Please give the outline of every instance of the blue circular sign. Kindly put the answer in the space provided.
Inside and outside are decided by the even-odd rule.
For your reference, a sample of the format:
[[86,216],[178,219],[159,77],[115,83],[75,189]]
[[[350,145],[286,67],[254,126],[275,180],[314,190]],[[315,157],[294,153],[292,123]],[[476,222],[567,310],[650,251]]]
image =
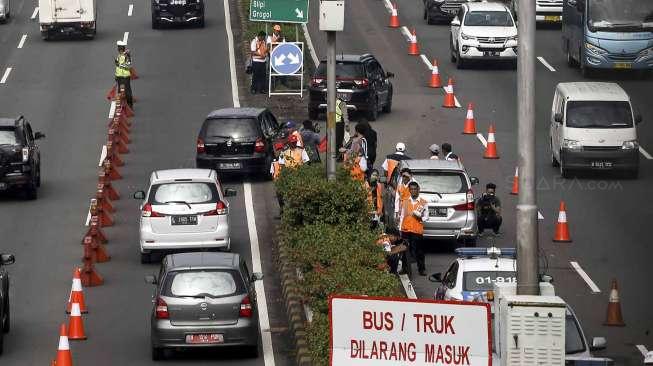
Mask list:
[[273,47],[270,57],[271,68],[279,74],[286,75],[291,75],[296,73],[301,69],[303,62],[303,54],[299,46],[293,43],[281,43]]

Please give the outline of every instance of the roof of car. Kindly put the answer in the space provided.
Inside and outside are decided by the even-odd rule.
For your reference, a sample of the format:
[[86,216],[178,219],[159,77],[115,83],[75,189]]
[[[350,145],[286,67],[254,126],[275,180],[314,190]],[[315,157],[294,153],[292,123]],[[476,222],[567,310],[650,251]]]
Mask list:
[[477,257],[473,258],[458,258],[460,267],[459,272],[480,271],[516,271],[516,259],[501,257],[494,259],[487,257]]
[[215,110],[209,113],[207,119],[235,118],[252,117],[254,118],[259,116],[263,112],[265,111],[265,108],[259,108],[245,107],[243,108],[226,108]]
[[479,11],[509,11],[505,4],[498,2],[487,2],[483,1],[481,2],[470,2],[466,3],[467,6],[470,12]]
[[[374,57],[370,54],[354,55],[356,54],[337,54],[336,57],[336,61],[353,62],[360,62],[367,58],[372,58]],[[326,59],[322,59],[321,62],[326,62]]]
[[567,100],[581,100],[626,101],[630,100],[628,95],[618,84],[610,82],[567,82],[563,83],[559,83],[557,88]]
[[0,118],[0,126],[5,127],[12,127],[16,125],[17,118]]
[[205,180],[211,178],[215,175],[215,171],[208,169],[170,169],[166,170],[160,170],[152,172],[153,180],[160,181],[173,181],[179,179]]
[[455,170],[464,171],[465,169],[463,165],[457,160],[451,161],[447,160],[423,159],[412,159],[408,160],[402,160],[399,168],[404,168],[406,167],[412,170]]
[[200,267],[234,268],[238,268],[240,259],[239,254],[233,253],[207,252],[188,252],[186,253],[171,254],[166,257],[166,267],[169,269],[179,268]]

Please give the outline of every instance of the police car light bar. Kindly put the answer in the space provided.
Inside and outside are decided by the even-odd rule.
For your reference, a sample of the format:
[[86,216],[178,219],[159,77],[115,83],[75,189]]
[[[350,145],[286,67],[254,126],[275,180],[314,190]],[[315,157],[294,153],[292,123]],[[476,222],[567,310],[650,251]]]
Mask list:
[[486,257],[484,256],[493,257],[507,257],[516,258],[516,248],[503,248],[491,247],[489,248],[456,248],[455,253],[460,257]]

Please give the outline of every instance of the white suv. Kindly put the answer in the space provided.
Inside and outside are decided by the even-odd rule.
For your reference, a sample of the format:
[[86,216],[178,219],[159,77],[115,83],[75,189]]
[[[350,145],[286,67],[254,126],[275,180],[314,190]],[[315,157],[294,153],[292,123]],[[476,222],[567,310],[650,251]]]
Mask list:
[[223,194],[216,171],[207,169],[175,169],[154,171],[151,175],[148,192],[140,191],[134,193],[134,198],[143,200],[141,205],[140,230],[140,250],[142,263],[149,263],[153,252],[158,251],[187,249],[215,249],[230,250],[229,220],[229,204],[224,198],[236,194],[235,190],[227,188]]
[[451,38],[450,43],[451,61],[456,63],[458,69],[464,68],[466,62],[471,60],[490,61],[504,60],[509,61],[516,67],[518,46],[518,33],[511,13],[507,6],[501,3],[484,2],[462,4],[458,13],[451,23]]

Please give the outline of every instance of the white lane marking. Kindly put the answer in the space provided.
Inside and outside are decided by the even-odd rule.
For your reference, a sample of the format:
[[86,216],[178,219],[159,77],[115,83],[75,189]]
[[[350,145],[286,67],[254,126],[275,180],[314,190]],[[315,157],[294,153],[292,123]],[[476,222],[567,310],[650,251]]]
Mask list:
[[476,135],[478,139],[481,143],[484,146],[482,147],[487,147],[487,142],[485,138],[481,133],[477,133]]
[[90,211],[91,205],[89,202],[89,207],[85,223],[85,225],[87,228],[90,224],[91,218],[91,213]]
[[549,64],[543,57],[539,56],[536,58],[547,68],[552,72],[556,72],[556,69]]
[[231,27],[230,13],[229,0],[223,0],[224,4],[225,20],[225,24],[228,41],[229,61],[233,105],[236,109],[240,107],[240,103],[238,95],[238,90],[235,64],[234,41],[233,33]]
[[650,160],[653,159],[653,155],[652,157],[643,147],[639,146],[639,150],[641,154],[645,157]]
[[432,70],[433,68],[433,66],[426,56],[423,54],[421,54],[420,57],[429,70]]
[[107,146],[105,145],[102,146],[101,154],[98,165],[98,167],[101,167],[103,163],[107,156]]
[[129,4],[128,13],[128,17],[131,17],[133,13],[133,4]]
[[412,283],[406,274],[402,274],[400,275],[399,276],[400,280],[408,298],[413,299],[417,299],[417,298],[416,294],[412,285]]
[[26,40],[27,36],[26,34],[23,34],[21,38],[17,47],[18,49],[22,49]]
[[647,348],[643,345],[636,345],[636,347],[644,357],[646,357],[648,353],[648,352]]
[[412,34],[409,29],[406,26],[402,26],[401,29],[402,32],[408,42],[410,42],[412,39]]
[[7,67],[1,79],[0,80],[0,84],[5,84],[10,73],[11,73],[12,69],[11,67]]
[[540,220],[544,220],[544,217],[538,209],[538,219]]
[[385,7],[388,11],[390,14],[392,11],[393,7],[392,3],[388,0],[384,0],[384,5]]
[[459,101],[455,95],[454,96],[455,105],[457,108],[461,108],[461,105]]
[[35,7],[35,10],[34,8],[33,14],[32,14],[30,19],[35,19],[39,12],[39,7]]
[[114,116],[116,108],[116,102],[114,101],[111,102],[110,110],[108,116],[109,119],[112,119]]
[[124,32],[123,41],[123,42],[128,43],[129,33],[130,32]]
[[311,38],[310,33],[305,23],[302,23],[302,30],[303,30],[306,41],[309,48],[310,54],[315,66],[319,66],[319,59],[317,55],[316,51]]
[[580,266],[577,262],[573,261],[570,262],[570,263],[572,267],[576,270],[579,275],[587,284],[589,286],[593,293],[599,293],[601,292],[597,285],[595,284],[589,276]]

